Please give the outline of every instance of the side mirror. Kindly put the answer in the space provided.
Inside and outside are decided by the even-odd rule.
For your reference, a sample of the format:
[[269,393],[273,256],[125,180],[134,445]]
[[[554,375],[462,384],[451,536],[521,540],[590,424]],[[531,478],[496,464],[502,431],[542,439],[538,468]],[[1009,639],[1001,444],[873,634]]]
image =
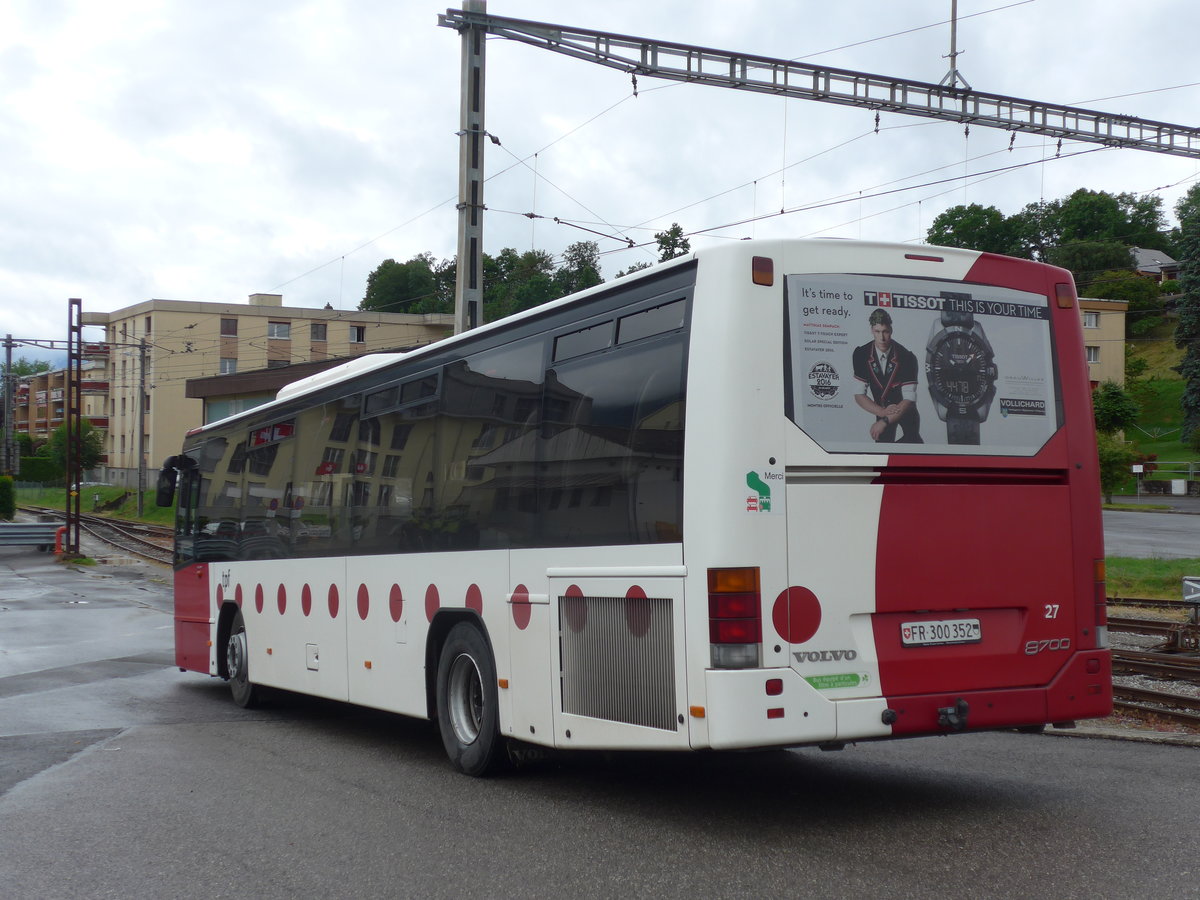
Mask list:
[[170,457],[160,471],[157,480],[155,502],[158,507],[170,507],[174,502],[177,474],[174,464],[176,457]]

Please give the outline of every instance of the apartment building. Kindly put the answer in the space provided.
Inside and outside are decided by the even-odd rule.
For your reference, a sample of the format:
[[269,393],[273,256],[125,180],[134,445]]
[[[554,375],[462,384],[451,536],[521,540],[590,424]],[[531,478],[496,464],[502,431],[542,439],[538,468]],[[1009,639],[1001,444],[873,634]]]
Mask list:
[[1125,321],[1128,303],[1121,301],[1080,297],[1079,302],[1083,323],[1084,341],[1089,380],[1094,390],[1102,381],[1111,380],[1123,385],[1125,381]]
[[[49,438],[50,434],[65,422],[65,404],[67,373],[65,368],[22,378],[14,388],[13,419],[13,433],[29,435],[36,444]],[[81,367],[81,415],[99,429],[108,429],[108,395],[110,387],[107,368],[108,349],[94,345],[87,348]]]
[[110,313],[83,313],[82,324],[105,328],[103,340],[109,354],[107,404],[107,465],[102,477],[112,483],[136,486],[141,446],[148,471],[156,470],[162,459],[178,451],[185,433],[204,422],[203,400],[187,396],[186,383],[191,379],[250,370],[274,368],[337,357],[350,357],[381,350],[411,348],[439,340],[452,332],[453,315],[440,314],[419,315],[286,307],[280,294],[253,294],[247,304],[192,301],[148,300]]

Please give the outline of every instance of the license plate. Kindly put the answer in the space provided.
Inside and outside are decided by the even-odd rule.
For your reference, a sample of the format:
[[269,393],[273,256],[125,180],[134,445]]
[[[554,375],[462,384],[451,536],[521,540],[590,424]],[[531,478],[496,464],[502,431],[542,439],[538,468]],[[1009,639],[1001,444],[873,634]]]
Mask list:
[[913,622],[901,623],[901,641],[903,646],[924,646],[978,642],[982,640],[980,620],[976,619],[957,619]]

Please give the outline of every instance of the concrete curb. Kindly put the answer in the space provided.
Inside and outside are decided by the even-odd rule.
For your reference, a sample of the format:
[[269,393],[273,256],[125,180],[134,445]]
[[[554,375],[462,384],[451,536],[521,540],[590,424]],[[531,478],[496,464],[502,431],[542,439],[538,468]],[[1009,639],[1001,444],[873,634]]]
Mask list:
[[1070,729],[1059,729],[1049,725],[1043,734],[1055,737],[1100,739],[1130,741],[1175,746],[1183,746],[1200,748],[1200,734],[1193,734],[1166,732],[1090,724],[1082,724]]

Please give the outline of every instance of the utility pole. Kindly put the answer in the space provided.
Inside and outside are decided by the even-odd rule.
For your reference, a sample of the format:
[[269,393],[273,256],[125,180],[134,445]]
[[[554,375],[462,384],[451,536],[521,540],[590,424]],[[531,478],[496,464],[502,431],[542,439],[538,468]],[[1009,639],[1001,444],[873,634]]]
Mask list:
[[0,472],[9,475],[19,475],[19,456],[16,452],[14,429],[14,404],[13,399],[16,383],[12,371],[12,352],[17,343],[13,341],[11,334],[7,334],[4,342],[5,352],[5,364],[2,384],[3,394],[3,456]]
[[147,380],[147,364],[148,350],[145,338],[141,338],[139,342],[139,367],[140,371],[139,382],[139,392],[137,400],[139,408],[137,417],[138,425],[137,445],[138,449],[137,513],[138,517],[142,519],[144,512],[144,498],[146,474],[145,457],[146,450],[145,443],[145,404]]
[[[484,135],[485,28],[469,24],[461,27],[462,44],[459,149],[460,153],[458,213],[459,223],[455,307],[455,333],[465,332],[482,324],[483,191]],[[464,12],[486,16],[486,0],[464,0]]]
[[971,86],[961,74],[957,68],[956,60],[959,53],[956,40],[957,30],[957,0],[951,0],[951,48],[948,57],[950,61],[950,68],[946,75],[940,80],[939,85],[954,88],[960,83],[966,90],[971,90]]
[[68,301],[68,362],[64,401],[64,414],[66,426],[66,470],[67,484],[66,507],[66,540],[64,549],[70,554],[80,554],[80,499],[82,475],[81,395],[82,369],[82,299],[71,297]]

